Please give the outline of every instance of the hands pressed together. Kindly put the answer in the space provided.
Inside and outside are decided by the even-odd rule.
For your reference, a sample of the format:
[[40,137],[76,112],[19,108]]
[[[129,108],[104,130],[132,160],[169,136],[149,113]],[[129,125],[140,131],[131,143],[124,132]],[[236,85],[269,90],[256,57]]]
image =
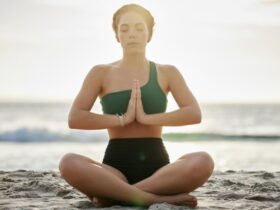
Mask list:
[[125,125],[130,123],[136,121],[140,123],[145,124],[145,123],[147,119],[147,115],[144,111],[142,102],[141,97],[141,92],[140,85],[138,80],[134,80],[133,82],[133,86],[132,90],[131,95],[128,106],[127,111],[124,115],[124,123]]

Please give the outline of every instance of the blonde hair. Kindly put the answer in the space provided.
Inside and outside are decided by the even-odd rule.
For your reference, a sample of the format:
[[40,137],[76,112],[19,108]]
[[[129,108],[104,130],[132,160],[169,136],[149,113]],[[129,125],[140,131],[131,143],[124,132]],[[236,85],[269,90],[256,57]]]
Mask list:
[[136,4],[128,4],[123,6],[116,11],[113,16],[113,21],[112,26],[116,36],[117,38],[118,25],[121,15],[126,14],[124,13],[130,12],[132,11],[137,13],[143,17],[147,25],[149,33],[149,37],[148,42],[150,41],[153,33],[153,28],[155,24],[154,19],[150,12],[148,10],[141,6]]

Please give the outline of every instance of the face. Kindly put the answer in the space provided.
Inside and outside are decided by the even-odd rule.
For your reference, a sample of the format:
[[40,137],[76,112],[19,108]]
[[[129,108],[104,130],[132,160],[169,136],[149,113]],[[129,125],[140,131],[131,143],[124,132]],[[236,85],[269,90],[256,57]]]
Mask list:
[[148,29],[144,19],[142,16],[135,12],[127,12],[121,16],[118,25],[118,29],[117,36],[118,40],[121,44],[124,51],[129,52],[139,52],[145,50],[145,47],[148,41],[149,35]]

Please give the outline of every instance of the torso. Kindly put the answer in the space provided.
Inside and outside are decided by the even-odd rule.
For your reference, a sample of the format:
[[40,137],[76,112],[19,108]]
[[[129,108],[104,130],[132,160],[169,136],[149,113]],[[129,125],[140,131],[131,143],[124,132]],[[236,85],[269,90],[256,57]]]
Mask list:
[[[105,95],[109,93],[121,90],[131,89],[132,85],[132,82],[135,77],[139,80],[141,86],[147,83],[148,79],[148,71],[143,71],[138,75],[132,75],[127,71],[124,78],[123,69],[119,69],[119,62],[115,62],[107,65],[104,69],[104,73],[101,90],[99,94],[100,99]],[[162,130],[161,126],[149,126],[141,124],[137,122],[133,122],[123,127],[116,127],[108,129],[109,138],[122,138],[143,137],[161,137]],[[158,83],[163,92],[167,95],[169,91],[168,84],[168,79],[166,71],[166,67],[163,65],[156,64],[157,72]]]

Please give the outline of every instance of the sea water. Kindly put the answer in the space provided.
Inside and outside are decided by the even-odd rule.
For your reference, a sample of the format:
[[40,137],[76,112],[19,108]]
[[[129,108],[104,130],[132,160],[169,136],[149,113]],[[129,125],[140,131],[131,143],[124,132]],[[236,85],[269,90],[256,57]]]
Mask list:
[[[203,118],[200,124],[176,127],[163,127],[163,139],[172,163],[181,156],[188,153],[202,151],[206,151],[214,158],[215,164],[215,170],[257,170],[280,171],[280,104],[202,104],[201,109]],[[15,170],[19,169],[38,170],[58,170],[58,163],[62,156],[67,153],[72,152],[84,155],[94,159],[101,162],[108,140],[108,135],[106,130],[81,130],[69,129],[67,123],[67,118],[70,107],[70,103],[0,103],[0,170]]]

